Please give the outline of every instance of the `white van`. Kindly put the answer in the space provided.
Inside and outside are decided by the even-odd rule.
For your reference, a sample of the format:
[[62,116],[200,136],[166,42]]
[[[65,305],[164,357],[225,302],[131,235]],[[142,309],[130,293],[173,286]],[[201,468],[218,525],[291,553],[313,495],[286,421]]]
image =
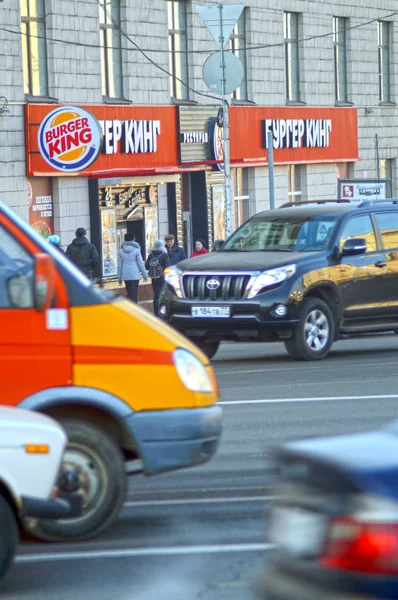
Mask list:
[[68,441],[66,434],[60,425],[51,418],[35,412],[16,408],[0,407],[0,532],[0,578],[4,576],[11,565],[17,547],[19,535],[19,526],[22,520],[27,517],[52,519],[67,518],[76,510],[76,505],[64,499],[57,498],[57,483],[64,453]]

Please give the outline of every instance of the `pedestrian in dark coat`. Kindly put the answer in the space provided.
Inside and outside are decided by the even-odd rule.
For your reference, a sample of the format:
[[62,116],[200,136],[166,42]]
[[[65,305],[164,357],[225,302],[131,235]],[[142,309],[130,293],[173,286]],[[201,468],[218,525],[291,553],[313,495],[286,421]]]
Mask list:
[[85,228],[78,228],[75,233],[76,237],[67,247],[66,254],[73,263],[92,281],[93,272],[99,261],[99,257],[96,247],[86,238],[87,232]]
[[179,262],[186,259],[186,257],[184,249],[178,245],[173,234],[169,234],[165,236],[166,249],[169,257],[171,267]]
[[170,265],[169,257],[163,241],[161,240],[156,240],[146,261],[145,266],[151,279],[154,295],[153,305],[154,309],[154,314],[158,316],[158,305],[160,292],[165,280],[164,279],[164,269]]

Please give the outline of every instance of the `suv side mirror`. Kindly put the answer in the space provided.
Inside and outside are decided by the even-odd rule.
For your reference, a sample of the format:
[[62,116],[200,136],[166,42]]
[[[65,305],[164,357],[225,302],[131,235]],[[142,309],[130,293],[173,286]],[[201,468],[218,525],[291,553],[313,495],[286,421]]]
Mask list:
[[213,252],[217,252],[222,246],[224,244],[224,240],[217,240],[213,243],[212,250]]
[[341,254],[344,256],[350,256],[362,254],[366,252],[367,245],[365,238],[355,238],[346,240],[343,246]]
[[42,253],[35,255],[34,291],[34,305],[35,309],[41,312],[51,307],[55,292],[55,287],[56,273],[54,263],[52,257],[47,254]]

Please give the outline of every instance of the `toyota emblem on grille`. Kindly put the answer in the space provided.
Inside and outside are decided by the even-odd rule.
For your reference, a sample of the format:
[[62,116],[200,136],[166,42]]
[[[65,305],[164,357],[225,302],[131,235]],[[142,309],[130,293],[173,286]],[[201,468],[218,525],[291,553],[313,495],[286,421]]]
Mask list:
[[220,286],[221,285],[219,280],[215,279],[209,279],[211,280],[207,281],[206,286],[209,290],[213,291],[217,290]]

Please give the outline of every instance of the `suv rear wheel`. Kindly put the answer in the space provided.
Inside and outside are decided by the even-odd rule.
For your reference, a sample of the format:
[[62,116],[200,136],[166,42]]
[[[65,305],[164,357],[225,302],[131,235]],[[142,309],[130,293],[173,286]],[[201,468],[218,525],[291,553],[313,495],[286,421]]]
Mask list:
[[300,319],[291,339],[285,341],[285,347],[289,354],[296,360],[319,360],[324,358],[328,353],[332,345],[334,337],[334,324],[332,312],[325,302],[316,298],[309,298],[304,301],[300,315]]

